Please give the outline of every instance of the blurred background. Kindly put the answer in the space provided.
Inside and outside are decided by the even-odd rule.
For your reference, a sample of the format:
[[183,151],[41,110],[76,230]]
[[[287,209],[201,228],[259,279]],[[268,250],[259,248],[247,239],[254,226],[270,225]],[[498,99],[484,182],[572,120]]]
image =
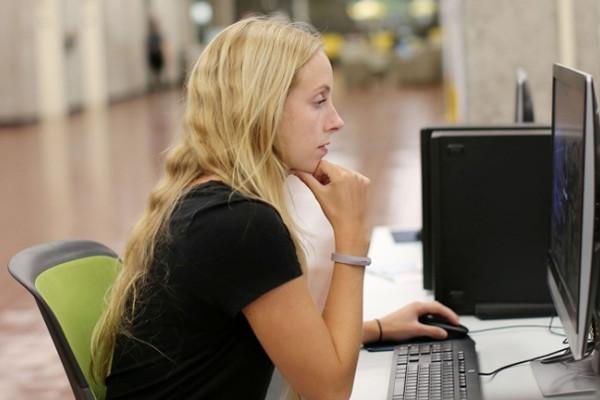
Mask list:
[[[347,126],[334,137],[328,159],[370,176],[374,193],[369,212],[373,224],[418,230],[421,225],[419,130],[424,126],[458,123],[487,124],[513,123],[515,116],[515,92],[518,68],[527,74],[535,118],[538,123],[550,123],[552,62],[560,62],[600,77],[600,2],[596,0],[301,0],[20,0],[0,0],[0,264],[5,266],[12,255],[30,245],[59,239],[89,239],[99,241],[121,253],[129,230],[144,207],[148,193],[161,175],[164,152],[179,131],[184,104],[183,88],[188,72],[207,42],[226,26],[254,12],[312,22],[322,33],[323,46],[334,67],[334,101]],[[62,366],[33,301],[2,266],[0,270],[0,399],[67,399],[72,397]],[[312,195],[292,177],[289,184],[297,217],[308,233],[311,293],[321,305],[329,282],[331,263],[328,258],[333,245],[331,230]]]

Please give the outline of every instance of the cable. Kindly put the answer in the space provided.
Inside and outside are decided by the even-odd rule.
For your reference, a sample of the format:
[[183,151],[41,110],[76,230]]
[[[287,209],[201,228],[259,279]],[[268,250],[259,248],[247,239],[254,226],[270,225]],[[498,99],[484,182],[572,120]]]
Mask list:
[[[549,325],[522,324],[524,325],[510,325],[488,328],[481,329],[475,330],[470,330],[468,335],[475,334],[490,331],[507,329],[520,328],[540,328],[549,329]],[[555,333],[551,331],[551,333],[558,334],[556,335],[564,336],[563,334],[559,333]],[[556,329],[564,329],[561,327],[553,327]]]
[[554,363],[573,360],[572,354],[570,349],[561,354],[557,355],[551,357],[545,358],[540,362],[543,364],[552,364]]
[[[571,352],[570,347],[566,347],[547,354],[516,362],[501,367],[489,373],[483,372],[478,373],[479,376],[493,376],[502,371],[503,370],[522,364],[541,359],[541,364],[549,364],[561,362],[569,362],[574,361],[573,356]],[[589,357],[593,353],[593,348],[589,348],[584,355],[582,359]],[[588,341],[588,346],[592,347],[592,343]],[[566,339],[562,342],[564,343],[567,341]]]
[[[493,376],[504,370],[518,365],[534,361],[539,360],[544,364],[549,364],[561,362],[570,362],[575,361],[569,346],[543,355],[520,361],[503,366],[491,372],[481,372],[477,374],[480,376]],[[564,344],[569,344],[565,334],[554,332],[552,325],[555,317],[552,316],[547,326],[537,325],[512,325],[500,327],[483,329],[469,332],[471,333],[478,333],[487,331],[514,328],[537,327],[542,327],[547,328],[550,333],[565,337],[565,339],[561,342]],[[595,348],[593,339],[587,341],[587,349],[582,359],[588,358],[593,352]],[[556,328],[565,329],[562,327],[554,327]]]
[[478,375],[481,376],[493,376],[503,370],[522,364],[541,359],[548,357],[553,356],[559,353],[563,353],[569,350],[568,346],[567,348],[563,348],[543,355],[520,361],[503,366],[491,372],[479,372]]
[[[558,336],[565,337],[567,336],[563,333],[553,331],[553,326],[552,326],[555,316],[552,316],[549,323],[548,327],[548,331],[552,334]],[[564,331],[564,327],[560,326],[561,327],[555,327],[558,329],[563,329]]]
[[563,333],[554,331],[553,329],[565,329],[561,326],[553,327],[552,325],[555,317],[551,317],[550,321],[548,325],[531,324],[513,325],[509,325],[496,327],[488,328],[473,330],[469,331],[469,335],[476,334],[489,331],[509,329],[522,328],[543,328],[547,329],[551,334],[563,337],[567,336]]

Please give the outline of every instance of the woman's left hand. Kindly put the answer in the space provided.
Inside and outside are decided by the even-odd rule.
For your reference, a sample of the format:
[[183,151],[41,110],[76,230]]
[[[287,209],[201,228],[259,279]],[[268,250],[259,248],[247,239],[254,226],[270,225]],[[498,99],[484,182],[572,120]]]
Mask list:
[[460,324],[458,315],[449,308],[436,301],[429,302],[414,302],[395,311],[379,319],[383,333],[382,340],[397,341],[406,340],[414,337],[425,336],[437,339],[445,339],[447,335],[446,331],[442,328],[426,325],[419,322],[418,318],[425,314],[434,314],[446,320],[451,324],[456,325]]

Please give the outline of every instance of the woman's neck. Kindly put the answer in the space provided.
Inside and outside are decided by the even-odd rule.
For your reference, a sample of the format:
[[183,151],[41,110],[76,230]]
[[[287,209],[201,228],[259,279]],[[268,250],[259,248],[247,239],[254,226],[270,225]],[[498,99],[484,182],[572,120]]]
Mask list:
[[190,188],[191,186],[195,186],[211,181],[223,181],[216,175],[213,174],[209,175],[201,176],[190,183]]

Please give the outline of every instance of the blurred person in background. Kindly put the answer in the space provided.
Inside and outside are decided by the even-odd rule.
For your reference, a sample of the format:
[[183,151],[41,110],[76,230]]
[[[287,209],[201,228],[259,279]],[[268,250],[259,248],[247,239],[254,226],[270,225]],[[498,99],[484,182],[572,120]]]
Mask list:
[[150,90],[155,90],[161,88],[162,76],[166,61],[166,46],[156,18],[150,17],[148,24],[148,33],[146,43],[146,53],[148,65],[151,73]]
[[[210,42],[197,60],[189,79],[182,137],[168,152],[164,176],[151,193],[146,209],[131,233],[123,256],[123,267],[111,291],[108,305],[94,333],[92,370],[97,380],[107,382],[107,399],[264,399],[275,364],[292,388],[291,396],[301,395],[309,399],[341,399],[350,397],[361,343],[382,340],[401,340],[416,336],[447,337],[444,330],[418,323],[420,314],[437,313],[458,324],[458,316],[438,302],[413,303],[377,320],[362,322],[362,288],[370,231],[366,218],[369,180],[361,174],[323,160],[332,137],[344,124],[332,102],[333,79],[331,66],[323,51],[319,36],[309,25],[253,16],[227,27]],[[285,198],[285,180],[293,173],[313,192],[334,231],[336,260],[324,310],[320,312],[307,287],[305,255]]]

